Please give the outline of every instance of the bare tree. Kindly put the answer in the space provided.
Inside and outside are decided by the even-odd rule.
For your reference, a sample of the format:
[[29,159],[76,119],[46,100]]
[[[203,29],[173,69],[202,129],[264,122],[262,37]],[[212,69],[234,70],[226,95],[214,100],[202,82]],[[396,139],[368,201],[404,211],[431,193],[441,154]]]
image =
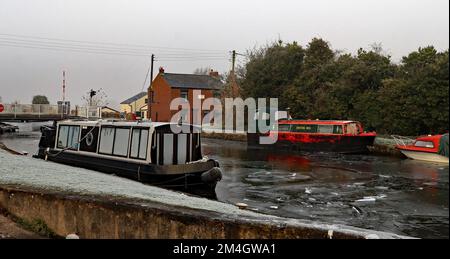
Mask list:
[[205,67],[203,68],[196,68],[193,73],[197,75],[208,75],[210,70],[212,69],[209,67]]
[[100,89],[96,90],[91,89],[91,90],[86,93],[82,98],[83,101],[85,106],[104,106],[108,105],[107,97],[108,97],[101,87]]

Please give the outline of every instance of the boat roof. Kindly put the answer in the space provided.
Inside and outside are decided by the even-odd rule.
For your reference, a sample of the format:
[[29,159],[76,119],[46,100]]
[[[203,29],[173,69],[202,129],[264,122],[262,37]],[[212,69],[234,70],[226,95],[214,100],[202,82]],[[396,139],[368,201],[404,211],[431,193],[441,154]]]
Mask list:
[[[63,120],[58,122],[58,124],[69,125],[91,126],[101,126],[105,125],[118,126],[125,126],[138,127],[136,126],[145,127],[157,127],[165,125],[170,125],[175,124],[177,123],[163,122],[154,122],[146,120],[142,121],[137,121],[117,120]],[[190,124],[183,123],[183,125],[188,125]],[[195,125],[191,125],[189,126],[193,126]]]
[[324,125],[342,125],[352,123],[358,123],[357,121],[347,120],[298,120],[295,119],[291,120],[280,120],[279,119],[278,124],[305,124]]

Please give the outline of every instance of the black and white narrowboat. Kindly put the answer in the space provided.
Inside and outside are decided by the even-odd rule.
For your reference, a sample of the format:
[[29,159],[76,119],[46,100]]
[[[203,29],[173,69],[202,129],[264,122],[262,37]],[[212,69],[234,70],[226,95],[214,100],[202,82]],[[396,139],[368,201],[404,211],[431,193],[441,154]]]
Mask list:
[[[53,126],[45,126],[41,128],[42,136],[40,140],[38,153],[36,157],[60,163],[87,168],[167,188],[188,190],[198,189],[210,191],[214,191],[217,182],[221,180],[222,174],[217,161],[202,156],[200,131],[194,126],[186,124],[174,124],[158,122],[122,121],[80,121],[68,120],[59,122]],[[171,125],[178,128],[180,133],[175,134],[171,129]]]

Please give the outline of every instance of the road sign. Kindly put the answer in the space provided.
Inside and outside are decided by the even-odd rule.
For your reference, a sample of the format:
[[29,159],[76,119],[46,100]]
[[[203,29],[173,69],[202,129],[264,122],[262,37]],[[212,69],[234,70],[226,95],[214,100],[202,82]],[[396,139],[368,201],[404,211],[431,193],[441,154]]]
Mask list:
[[0,105],[0,112],[3,112],[4,111],[4,107],[1,103]]

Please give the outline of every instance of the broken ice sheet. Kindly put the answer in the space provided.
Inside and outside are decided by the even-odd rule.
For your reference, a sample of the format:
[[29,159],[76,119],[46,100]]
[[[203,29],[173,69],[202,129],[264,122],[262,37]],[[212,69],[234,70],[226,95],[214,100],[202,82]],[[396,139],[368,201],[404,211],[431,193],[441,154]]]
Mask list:
[[364,197],[364,198],[356,200],[355,202],[375,202],[376,200],[376,198],[372,197]]

